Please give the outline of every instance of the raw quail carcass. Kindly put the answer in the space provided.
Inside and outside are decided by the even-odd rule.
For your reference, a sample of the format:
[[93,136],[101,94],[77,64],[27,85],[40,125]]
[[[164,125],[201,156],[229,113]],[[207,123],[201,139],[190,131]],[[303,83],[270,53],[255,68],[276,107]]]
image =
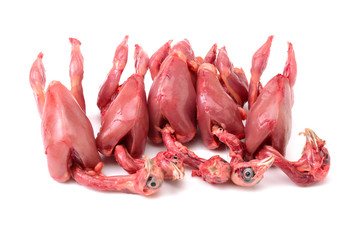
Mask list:
[[251,106],[248,113],[245,130],[245,142],[248,158],[252,157],[255,152],[264,144],[271,145],[283,155],[285,155],[285,151],[291,134],[292,120],[291,110],[293,105],[293,87],[296,78],[297,66],[293,49],[292,44],[289,42],[288,57],[284,70],[284,74],[279,74],[274,77],[262,88],[258,79],[266,65],[272,39],[272,35],[265,44],[253,55],[252,77],[250,82],[249,103]]
[[[127,43],[128,38],[127,35],[117,48],[114,59],[114,65],[109,74],[103,86],[112,86],[113,96],[107,96],[108,92],[102,86],[97,99],[110,99],[104,104],[99,104],[101,112],[101,127],[96,139],[98,149],[103,155],[108,156],[114,155],[118,163],[129,173],[134,173],[144,167],[145,160],[141,158],[144,152],[148,134],[148,128],[149,120],[144,81],[144,77],[148,69],[149,59],[147,54],[140,45],[136,45],[134,56],[135,62],[135,74],[132,74],[123,84],[119,85],[120,75],[116,75],[116,78],[112,78],[113,73],[116,66],[121,66],[119,70],[123,71],[127,61],[128,47]],[[183,178],[184,174],[183,164],[180,158],[174,154],[166,151],[158,153],[152,160],[162,169],[165,177],[174,180]],[[117,84],[117,88],[113,87]]]
[[[42,62],[43,54],[40,53],[32,66],[30,73],[30,84],[32,88],[38,108],[42,122],[42,133],[45,151],[47,156],[48,166],[51,177],[57,181],[62,182],[68,181],[72,177],[80,184],[98,190],[127,192],[148,195],[155,193],[159,190],[164,177],[160,168],[151,160],[147,160],[144,167],[134,174],[129,175],[111,176],[107,176],[101,173],[103,165],[97,149],[92,126],[84,111],[84,102],[80,105],[76,100],[75,96],[82,96],[78,99],[83,99],[83,93],[80,79],[77,74],[83,72],[83,64],[81,64],[81,58],[76,58],[76,54],[72,54],[70,75],[71,81],[72,91],[70,91],[58,81],[54,81],[50,83],[46,91],[44,90],[46,81],[44,67]],[[70,39],[75,51],[79,51],[80,42],[78,40]]]

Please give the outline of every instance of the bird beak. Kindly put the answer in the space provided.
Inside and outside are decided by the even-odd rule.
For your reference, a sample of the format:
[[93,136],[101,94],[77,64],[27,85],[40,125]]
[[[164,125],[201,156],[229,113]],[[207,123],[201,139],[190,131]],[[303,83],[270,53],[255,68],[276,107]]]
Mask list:
[[155,164],[153,160],[152,159],[145,156],[144,155],[145,160],[144,167],[146,170],[148,174],[149,175],[152,170],[152,169]]
[[171,165],[174,170],[173,171],[173,179],[171,180],[179,180],[183,179],[185,174],[184,171],[180,170],[174,163],[170,162]]
[[307,141],[311,143],[311,145],[314,145],[316,149],[318,148],[317,139],[317,135],[310,129],[306,128],[305,130],[305,134]]
[[320,148],[325,145],[325,141],[320,139],[313,130],[307,128],[306,127],[305,132],[302,132],[298,135],[302,135],[306,136],[306,143],[303,149],[302,154],[302,155],[305,153],[306,149],[306,147],[310,146],[311,147],[317,151],[319,151]]
[[274,157],[272,156],[269,157],[264,159],[260,161],[257,165],[257,166],[261,167],[270,168],[274,162]]

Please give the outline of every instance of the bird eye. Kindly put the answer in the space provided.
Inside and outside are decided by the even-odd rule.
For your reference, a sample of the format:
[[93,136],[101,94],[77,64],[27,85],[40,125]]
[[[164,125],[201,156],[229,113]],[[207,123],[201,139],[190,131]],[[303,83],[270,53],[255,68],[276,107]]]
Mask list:
[[323,158],[323,160],[322,167],[327,165],[330,164],[330,157],[328,153],[325,149],[321,149],[323,150],[320,152],[320,154]]
[[178,156],[176,155],[174,155],[171,160],[172,163],[177,164],[178,162]]
[[241,176],[243,180],[247,183],[251,183],[254,179],[253,176],[254,178],[255,174],[252,168],[250,167],[243,169],[242,174],[242,176]]
[[151,188],[152,189],[156,189],[160,187],[161,185],[160,181],[158,181],[156,177],[152,176],[149,176],[146,183],[147,187]]

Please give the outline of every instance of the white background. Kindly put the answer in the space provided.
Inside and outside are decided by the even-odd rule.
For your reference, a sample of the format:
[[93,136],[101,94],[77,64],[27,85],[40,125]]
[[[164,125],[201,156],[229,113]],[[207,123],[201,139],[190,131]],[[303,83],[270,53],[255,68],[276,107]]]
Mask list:
[[[1,164],[0,239],[125,239],[137,237],[143,239],[205,239],[262,239],[266,238],[285,239],[345,239],[357,238],[357,146],[357,44],[357,8],[353,1],[247,1],[243,2],[207,1],[147,2],[67,1],[9,1],[0,5],[1,138]],[[314,129],[321,138],[326,140],[331,156],[331,170],[325,182],[309,187],[297,187],[278,169],[271,169],[257,186],[248,189],[229,184],[222,186],[213,186],[190,176],[191,170],[187,169],[185,179],[180,182],[166,182],[158,194],[150,197],[129,194],[97,192],[81,186],[72,181],[64,184],[58,183],[50,178],[41,138],[40,121],[28,78],[30,68],[40,50],[44,53],[44,62],[48,82],[58,80],[69,86],[68,68],[71,48],[68,38],[73,36],[83,42],[81,48],[85,61],[84,88],[88,115],[94,126],[95,135],[99,128],[99,112],[96,107],[97,93],[111,66],[115,48],[128,33],[130,54],[127,66],[122,76],[123,80],[130,76],[134,70],[132,57],[135,43],[139,44],[151,55],[169,39],[178,41],[188,37],[196,54],[204,56],[213,43],[217,42],[219,47],[225,45],[232,61],[236,66],[244,69],[249,79],[251,56],[266,40],[269,35],[275,35],[267,69],[262,78],[264,84],[276,74],[282,72],[286,58],[287,40],[293,43],[298,65],[298,74],[295,89],[292,136],[287,151],[287,158],[293,161],[299,159],[305,139],[297,134],[307,127]],[[202,157],[220,154],[228,160],[228,150],[212,151],[204,150],[200,138],[196,138],[188,147]],[[115,163],[107,160],[104,172],[108,174],[125,174]],[[164,148],[149,143],[145,154],[151,157]],[[148,91],[152,80],[147,73],[146,83]]]

